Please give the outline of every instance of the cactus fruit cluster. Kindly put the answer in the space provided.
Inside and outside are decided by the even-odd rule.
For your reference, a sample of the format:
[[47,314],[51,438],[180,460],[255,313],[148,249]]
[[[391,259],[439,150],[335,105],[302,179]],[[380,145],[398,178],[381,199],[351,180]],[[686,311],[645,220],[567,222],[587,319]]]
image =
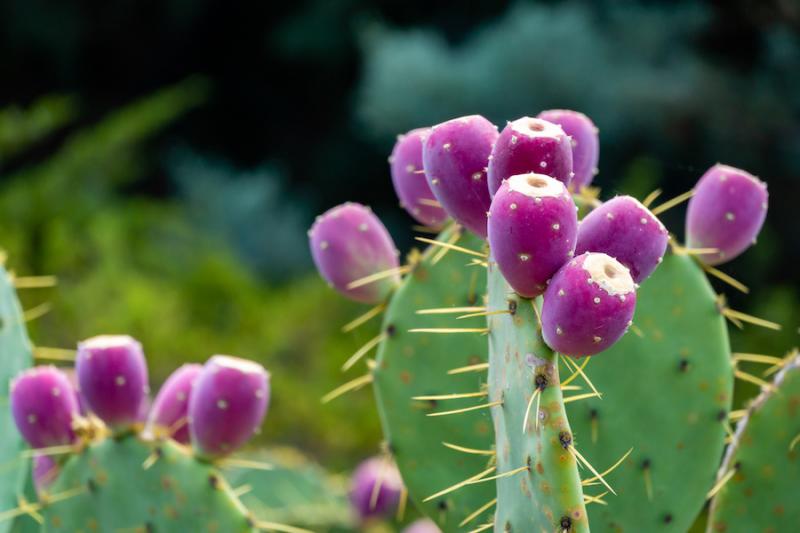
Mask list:
[[[386,439],[413,502],[443,531],[552,532],[687,531],[711,497],[710,531],[787,531],[800,522],[800,507],[783,498],[792,491],[769,481],[793,470],[800,429],[793,411],[796,364],[789,359],[731,353],[725,322],[778,326],[729,308],[707,279],[707,273],[741,290],[742,285],[714,267],[739,255],[754,242],[767,212],[766,184],[744,171],[725,165],[714,165],[689,192],[651,209],[656,194],[642,200],[620,195],[601,203],[589,185],[597,173],[599,151],[598,130],[587,116],[570,110],[551,110],[509,122],[502,131],[477,114],[400,135],[388,162],[401,205],[419,222],[440,233],[436,239],[416,238],[431,245],[423,253],[412,251],[402,266],[390,239],[376,255],[368,237],[352,230],[327,230],[342,237],[334,250],[317,236],[335,225],[327,214],[319,218],[310,232],[310,246],[322,276],[342,293],[374,285],[375,306],[355,323],[383,314],[382,332],[348,361],[347,370],[377,345],[377,357],[367,360],[368,372],[325,398],[373,383]],[[735,376],[764,384],[764,391],[741,420],[735,437],[728,430]],[[684,246],[669,232],[657,215],[689,199]],[[736,368],[738,360],[772,361],[779,373],[772,386]],[[389,235],[370,211],[370,232]],[[772,530],[765,508],[781,514]],[[718,467],[727,441],[731,440],[722,468]],[[785,484],[797,488],[796,475]]]

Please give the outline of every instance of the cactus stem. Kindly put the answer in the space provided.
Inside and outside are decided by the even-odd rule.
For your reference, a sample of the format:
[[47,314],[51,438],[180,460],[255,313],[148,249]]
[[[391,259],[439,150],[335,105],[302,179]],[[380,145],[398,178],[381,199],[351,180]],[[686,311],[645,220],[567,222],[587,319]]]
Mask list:
[[34,349],[34,358],[38,360],[67,361],[75,361],[77,351],[69,349],[37,346]]
[[416,396],[411,398],[414,400],[429,400],[427,401],[436,400],[447,400],[454,399],[469,398],[484,397],[488,395],[488,391],[480,391],[482,392],[462,393],[447,394],[437,395],[432,395]]
[[760,354],[744,353],[735,352],[730,355],[732,355],[732,361],[735,366],[740,361],[741,361],[774,365],[780,365],[784,363],[784,359],[778,357]]
[[613,488],[609,485],[601,474],[593,467],[589,461],[582,456],[571,442],[567,448],[570,453],[575,457],[577,461],[585,466],[605,487],[615,495],[617,495]]
[[476,251],[453,244],[423,237],[415,237],[415,240],[444,248],[445,248],[484,259],[488,258],[488,254]]
[[52,310],[52,304],[49,302],[43,302],[23,312],[23,320],[26,322],[30,322],[35,320],[45,315]]
[[455,318],[458,320],[476,317],[485,316],[490,316],[502,314],[512,314],[510,310],[506,309],[501,309],[503,310],[487,311],[479,312],[462,315]]
[[713,276],[734,288],[745,294],[749,294],[749,288],[745,285],[726,273],[712,266],[703,264],[698,261],[705,272],[712,276]]
[[662,193],[662,191],[659,187],[650,193],[643,199],[641,203],[646,207],[649,207]]
[[356,378],[340,386],[323,396],[321,400],[322,403],[327,403],[344,394],[351,391],[357,390],[370,383],[373,381],[373,375],[369,373]]
[[479,363],[455,368],[448,371],[448,375],[452,375],[471,372],[479,372],[487,370],[489,367],[489,363]]
[[455,484],[434,494],[429,496],[422,501],[427,502],[449,493],[459,489],[460,488],[475,480],[480,479],[490,474],[496,470],[495,465],[477,474]]
[[739,321],[778,331],[783,328],[780,324],[756,317],[724,306],[721,311],[725,317],[732,321],[738,320]]
[[368,341],[360,348],[345,362],[341,368],[342,371],[347,371],[363,357],[388,337],[387,332],[383,332]]
[[590,398],[597,397],[602,399],[602,395],[595,392],[587,393],[582,394],[563,398],[563,403],[568,403],[582,400]]
[[489,328],[414,328],[414,329],[407,330],[412,333],[428,333],[441,334],[464,333],[476,333],[489,334]]
[[248,469],[266,471],[274,470],[274,465],[264,462],[245,459],[232,457],[225,457],[215,461],[215,464],[221,468],[229,468]]
[[608,494],[608,490],[596,496],[593,496],[586,494],[583,495],[584,503],[588,505],[588,504],[595,503],[603,505],[608,505],[608,503],[601,499],[603,497]]
[[711,499],[715,495],[732,479],[738,469],[733,468],[724,475],[712,488],[706,495],[707,499]]
[[474,306],[470,307],[451,307],[437,308],[421,309],[416,311],[416,314],[422,315],[437,314],[453,314],[477,312],[486,311],[486,307]]
[[482,404],[454,410],[430,413],[426,415],[430,417],[445,416],[467,412],[481,409],[490,408],[502,405],[503,401],[499,399],[498,401],[490,402],[486,404]]
[[526,465],[525,466],[519,467],[510,471],[492,476],[473,480],[467,483],[468,485],[491,481],[508,477],[515,475],[524,471],[529,471],[530,467]]
[[19,289],[46,288],[57,285],[57,280],[56,276],[26,276],[24,277],[15,277],[13,280],[14,288]]
[[264,531],[272,531],[286,533],[314,533],[309,530],[295,527],[289,525],[272,522],[263,521],[259,521],[255,523],[255,527],[259,530]]
[[671,199],[650,210],[655,217],[662,213],[690,199],[695,193],[694,189],[690,189],[690,190]]
[[340,330],[345,333],[352,331],[373,318],[380,315],[386,308],[386,303],[382,303],[373,307],[366,312],[344,325]]
[[771,391],[775,389],[773,385],[758,377],[751,374],[745,372],[739,369],[735,369],[734,374],[735,378],[757,385],[765,389]]
[[355,289],[381,280],[399,275],[404,275],[411,271],[413,267],[412,265],[402,265],[404,266],[395,267],[379,272],[360,278],[349,283],[346,287],[349,290]]
[[443,445],[448,448],[465,453],[471,454],[482,455],[486,455],[493,456],[497,453],[493,450],[483,450],[465,447],[446,442],[442,442]]
[[497,504],[497,498],[495,498],[480,507],[475,511],[469,515],[463,520],[459,523],[459,527],[462,527],[476,518],[484,512]]

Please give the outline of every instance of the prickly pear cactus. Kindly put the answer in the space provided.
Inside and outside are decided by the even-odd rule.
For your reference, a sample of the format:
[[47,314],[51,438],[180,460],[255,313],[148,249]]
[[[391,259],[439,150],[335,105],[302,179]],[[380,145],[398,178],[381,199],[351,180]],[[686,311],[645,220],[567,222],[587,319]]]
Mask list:
[[[28,470],[28,461],[21,458],[21,453],[24,448],[24,443],[20,435],[13,429],[13,421],[9,404],[9,386],[12,378],[32,364],[32,347],[27,335],[23,315],[14,287],[12,278],[2,265],[0,259],[0,428],[3,428],[4,435],[0,440],[0,510],[12,508],[17,505],[18,496],[23,490]],[[0,522],[0,533],[4,533],[10,529],[11,521]]]
[[[119,439],[108,439],[90,446],[81,453],[69,458],[62,467],[62,471],[49,491],[55,501],[47,505],[48,497],[43,498],[45,506],[42,512],[48,532],[107,531],[196,531],[241,532],[254,530],[254,525],[245,509],[219,472],[210,465],[196,460],[191,454],[169,441],[157,444],[147,443],[132,436]],[[71,495],[63,500],[58,500],[57,495]]]
[[725,322],[715,302],[716,296],[699,266],[688,256],[668,254],[650,279],[644,282],[639,291],[634,321],[642,336],[630,331],[616,345],[592,358],[585,371],[602,396],[568,404],[567,411],[582,450],[589,462],[596,466],[613,464],[631,448],[631,455],[607,478],[618,495],[605,498],[607,505],[588,505],[589,517],[594,531],[648,531],[685,532],[700,510],[712,485],[726,434],[723,424],[731,407],[733,379],[729,344]]
[[[445,531],[460,531],[459,523],[494,497],[494,482],[474,484],[426,501],[427,497],[487,470],[489,455],[471,454],[444,447],[444,442],[471,449],[491,451],[493,441],[491,421],[488,409],[435,417],[427,416],[434,413],[487,403],[481,393],[486,373],[467,372],[455,375],[447,374],[452,369],[486,362],[486,339],[472,332],[444,335],[426,332],[411,332],[412,329],[451,327],[470,329],[484,327],[485,319],[478,317],[456,320],[457,314],[419,315],[417,311],[425,309],[482,305],[482,296],[485,291],[485,273],[481,267],[466,267],[466,256],[456,252],[448,252],[436,263],[435,258],[445,250],[432,245],[394,294],[388,306],[383,325],[387,338],[380,346],[373,374],[378,405],[386,439],[408,488],[410,498]],[[447,400],[414,400],[420,396],[431,396],[476,393],[474,398]],[[481,241],[465,233],[457,245],[480,251]],[[451,242],[452,229],[442,233],[438,240]],[[486,518],[484,513],[475,522]]]
[[[489,315],[489,401],[500,404],[492,407],[495,430],[498,475],[511,474],[497,479],[497,508],[494,522],[496,531],[553,531],[588,532],[589,527],[577,462],[573,450],[573,434],[565,412],[556,356],[541,340],[533,300],[522,298],[511,289],[491,259],[488,271],[488,312],[508,310],[506,314]],[[532,410],[527,407],[536,404]]]
[[772,388],[764,390],[749,406],[747,414],[738,424],[733,442],[728,449],[718,475],[721,488],[712,501],[708,525],[708,533],[768,532],[796,531],[800,522],[800,508],[797,502],[797,495],[800,488],[800,463],[798,459],[800,435],[800,417],[797,410],[800,405],[800,356],[795,355],[776,376]]

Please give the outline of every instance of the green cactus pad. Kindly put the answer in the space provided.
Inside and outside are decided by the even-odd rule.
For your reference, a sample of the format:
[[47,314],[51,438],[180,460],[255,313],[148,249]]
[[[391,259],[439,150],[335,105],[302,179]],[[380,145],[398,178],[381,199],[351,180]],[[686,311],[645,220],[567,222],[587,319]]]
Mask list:
[[[486,372],[472,372],[448,376],[448,370],[487,361],[486,338],[475,333],[436,334],[409,332],[416,328],[484,328],[485,320],[480,317],[456,320],[457,314],[420,315],[415,312],[422,309],[481,305],[485,287],[485,271],[479,266],[465,266],[471,259],[463,253],[450,251],[434,265],[432,260],[443,250],[432,246],[424,253],[421,261],[397,290],[390,301],[382,327],[389,337],[379,347],[376,365],[373,371],[376,394],[385,437],[398,465],[412,500],[446,532],[462,530],[458,525],[463,519],[495,497],[494,483],[471,485],[424,503],[425,498],[487,469],[488,456],[469,454],[446,448],[443,442],[474,449],[491,449],[493,441],[491,420],[488,409],[438,417],[427,417],[431,413],[486,403],[486,398],[439,401],[418,401],[411,398],[418,396],[478,392],[485,381]],[[466,233],[457,244],[475,250],[481,250],[482,241]],[[488,510],[470,524],[488,520],[492,510]],[[451,235],[452,229],[439,236],[445,242]]]
[[[22,310],[15,291],[12,278],[3,267],[0,260],[0,428],[3,428],[3,435],[0,439],[0,512],[17,506],[18,496],[22,494],[28,471],[29,461],[21,459],[21,453],[25,446],[23,439],[15,429],[9,402],[9,387],[11,379],[32,364],[32,347],[27,335]],[[12,525],[11,521],[0,522],[0,533],[6,533]]]
[[707,532],[712,533],[755,533],[799,531],[800,525],[800,506],[796,500],[800,490],[800,445],[796,440],[800,432],[800,356],[795,356],[777,375],[774,381],[775,391],[764,390],[749,406],[747,415],[739,422],[733,443],[729,447],[719,473],[720,482],[730,471],[734,472],[712,500]]
[[[200,462],[171,442],[155,444],[141,441],[132,435],[120,440],[108,439],[90,446],[80,453],[67,459],[58,478],[49,490],[49,496],[57,501],[60,496],[74,494],[70,497],[46,505],[42,511],[48,533],[67,532],[71,533],[100,531],[153,532],[209,532],[230,533],[253,531],[253,526],[246,511],[217,470],[210,465]],[[149,468],[145,468],[146,462],[152,462]]]
[[[501,405],[492,408],[497,452],[497,470],[500,475],[526,467],[517,473],[497,480],[497,504],[494,531],[531,532],[548,531],[588,532],[589,528],[577,461],[571,450],[573,439],[563,400],[556,357],[541,341],[533,300],[521,298],[508,285],[494,263],[490,261],[488,276],[489,312],[508,310],[507,314],[489,315],[489,389],[491,402],[502,401]],[[528,408],[531,398],[538,388],[538,407]]]
[[706,494],[713,484],[726,433],[723,425],[731,406],[733,379],[726,324],[715,303],[716,296],[700,268],[690,257],[670,254],[638,292],[634,323],[642,333],[629,332],[612,348],[592,358],[584,370],[603,396],[568,404],[568,412],[579,450],[601,472],[633,448],[632,454],[606,478],[619,496],[606,495],[607,506],[588,505],[590,522],[595,532],[647,531],[685,533],[702,508]]

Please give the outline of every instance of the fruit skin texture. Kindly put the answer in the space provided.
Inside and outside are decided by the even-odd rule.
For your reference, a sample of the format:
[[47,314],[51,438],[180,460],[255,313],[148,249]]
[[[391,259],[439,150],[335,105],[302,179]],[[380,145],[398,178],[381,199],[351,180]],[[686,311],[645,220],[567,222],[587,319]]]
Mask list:
[[556,109],[543,111],[537,117],[561,126],[565,133],[571,137],[573,168],[573,176],[569,185],[571,190],[578,191],[583,187],[589,186],[597,173],[599,157],[599,142],[598,129],[588,116],[577,111]]
[[309,242],[314,262],[321,276],[335,289],[347,298],[364,303],[378,303],[383,302],[400,281],[400,275],[396,274],[356,288],[348,288],[349,283],[373,274],[398,267],[398,252],[386,228],[374,213],[367,207],[357,203],[348,202],[332,208],[316,219],[309,232]]
[[398,137],[389,160],[393,186],[403,208],[420,224],[436,228],[440,227],[447,219],[447,213],[440,207],[419,202],[424,199],[432,202],[435,198],[423,171],[422,147],[425,139],[431,128],[418,128]]
[[523,117],[507,124],[500,134],[493,148],[488,170],[490,195],[494,195],[500,187],[502,181],[514,175],[534,172],[551,176],[569,186],[572,178],[573,170],[572,149],[569,137],[559,125],[537,118]]
[[576,206],[563,183],[546,175],[531,173],[513,176],[505,180],[493,198],[488,225],[488,237],[492,253],[503,275],[514,290],[522,296],[532,298],[544,293],[547,282],[564,263],[573,257],[578,226]]
[[75,367],[80,393],[86,403],[88,408],[113,429],[124,429],[139,422],[143,411],[142,406],[147,400],[148,390],[148,372],[141,344],[130,336],[124,335],[101,335],[79,342]]
[[393,463],[388,458],[374,457],[364,461],[358,466],[353,475],[349,496],[351,504],[358,515],[362,520],[372,517],[383,516],[390,516],[394,511],[399,501],[403,485],[400,475]]
[[183,444],[189,444],[190,438],[188,423],[188,408],[193,385],[202,369],[202,365],[196,364],[184,364],[173,372],[162,386],[153,403],[148,421],[149,432],[158,437],[169,437]]
[[628,268],[635,282],[640,283],[650,276],[661,261],[666,250],[669,237],[667,229],[647,208],[634,198],[629,196],[617,196],[601,205],[586,215],[579,225],[577,238],[576,255],[588,252],[602,252],[616,259]]
[[634,314],[636,298],[633,280],[624,265],[603,253],[585,253],[564,265],[552,279],[544,295],[542,311],[542,332],[545,343],[556,352],[576,357],[596,354],[613,345],[627,330]]
[[498,136],[497,127],[480,115],[473,115],[450,120],[433,127],[423,146],[423,161],[426,178],[436,198],[448,214],[461,224],[481,238],[486,239],[486,214],[491,202],[487,185],[486,167],[490,153]]
[[197,378],[189,402],[189,422],[192,445],[201,457],[213,458],[227,455],[241,446],[259,429],[267,410],[269,399],[269,375],[262,366],[254,362],[229,356],[215,355],[207,361]]
[[709,265],[717,265],[732,260],[753,244],[765,220],[768,204],[768,194],[766,184],[746,171],[725,165],[717,164],[709,169],[700,179],[695,187],[695,193],[689,202],[686,221],[686,242],[690,248],[715,248],[719,252],[699,255],[701,261]]
[[54,366],[44,366],[31,369],[26,371],[12,381],[10,399],[12,413],[18,430],[33,448],[42,448],[69,444],[75,441],[75,434],[72,428],[72,421],[78,414],[78,403],[71,384],[66,376]]

